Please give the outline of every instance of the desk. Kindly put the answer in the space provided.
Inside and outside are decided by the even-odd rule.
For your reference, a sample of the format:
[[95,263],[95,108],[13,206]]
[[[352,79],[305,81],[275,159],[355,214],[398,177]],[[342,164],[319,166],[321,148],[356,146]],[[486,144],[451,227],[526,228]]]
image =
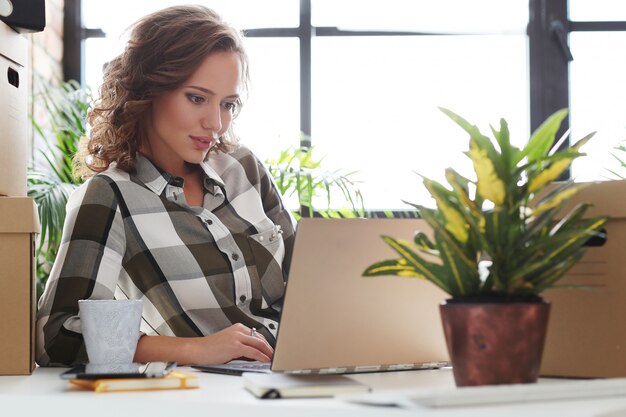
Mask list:
[[[98,394],[73,387],[57,376],[64,368],[37,368],[32,376],[0,376],[0,412],[2,416],[24,415],[44,417],[66,417],[74,415],[89,417],[136,416],[162,417],[213,416],[245,417],[286,416],[328,417],[413,416],[419,415],[445,417],[518,417],[566,416],[571,417],[608,416],[626,416],[626,398],[605,398],[559,402],[540,402],[532,404],[515,404],[491,406],[434,409],[426,408],[408,410],[395,408],[364,406],[330,398],[316,399],[258,400],[243,388],[239,377],[204,373],[183,367],[182,371],[198,374],[200,389],[142,392],[110,393]],[[406,371],[377,374],[363,374],[350,376],[374,388],[374,392],[421,387],[452,387],[454,383],[450,368],[438,370]]]

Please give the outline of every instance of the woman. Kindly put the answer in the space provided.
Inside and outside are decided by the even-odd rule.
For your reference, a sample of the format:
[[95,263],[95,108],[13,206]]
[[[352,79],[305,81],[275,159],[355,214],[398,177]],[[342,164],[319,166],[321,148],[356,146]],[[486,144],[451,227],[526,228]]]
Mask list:
[[100,99],[89,116],[90,138],[79,157],[77,169],[89,178],[69,199],[63,241],[39,306],[37,325],[37,362],[41,365],[69,365],[87,361],[78,314],[78,299],[143,299],[142,336],[136,349],[135,362],[176,361],[181,364],[222,363],[238,358],[266,361],[271,360],[294,233],[294,223],[263,164],[245,147],[239,146],[232,132],[232,121],[238,113],[247,78],[247,62],[240,35],[210,10],[201,6],[174,6],[147,16],[135,24],[124,52],[106,67]]

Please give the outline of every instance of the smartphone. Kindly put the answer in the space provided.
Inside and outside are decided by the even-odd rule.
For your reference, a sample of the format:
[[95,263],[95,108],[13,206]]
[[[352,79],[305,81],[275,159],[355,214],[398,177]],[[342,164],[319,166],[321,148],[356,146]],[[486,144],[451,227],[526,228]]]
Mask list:
[[117,378],[156,378],[165,376],[173,370],[176,366],[176,362],[150,362],[148,363],[114,364],[94,364],[78,365],[60,374],[60,379],[94,379]]

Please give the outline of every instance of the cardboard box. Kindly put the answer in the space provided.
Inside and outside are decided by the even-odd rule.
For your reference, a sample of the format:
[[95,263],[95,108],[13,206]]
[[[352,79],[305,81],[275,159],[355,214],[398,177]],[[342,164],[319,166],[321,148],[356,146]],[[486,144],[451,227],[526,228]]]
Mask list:
[[552,308],[540,374],[550,376],[583,377],[626,377],[626,181],[608,181],[595,183],[577,193],[567,207],[571,208],[576,202],[588,202],[595,205],[587,211],[587,217],[607,215],[611,218],[606,226],[608,240],[601,246],[589,247],[581,261],[568,272],[558,284],[571,284],[593,286],[597,289],[552,289],[545,292],[542,297],[552,302]]
[[29,91],[29,79],[26,66],[28,55],[29,46],[26,38],[9,27],[4,22],[0,22],[0,196],[26,196],[27,190],[28,127],[28,111],[27,102]]
[[25,197],[0,197],[0,336],[0,375],[26,375],[31,373],[34,368],[35,326],[35,310],[36,306],[35,293],[35,233],[39,232],[39,222],[37,209],[33,199]]

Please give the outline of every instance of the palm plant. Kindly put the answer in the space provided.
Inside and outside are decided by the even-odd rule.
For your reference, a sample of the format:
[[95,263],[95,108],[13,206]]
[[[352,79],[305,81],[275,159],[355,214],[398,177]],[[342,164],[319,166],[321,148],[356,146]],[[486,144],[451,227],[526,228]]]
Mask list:
[[292,147],[282,151],[276,159],[266,159],[265,163],[276,184],[279,191],[285,198],[296,198],[299,206],[293,213],[296,218],[311,217],[316,213],[324,217],[363,217],[365,213],[363,198],[358,186],[358,182],[353,179],[355,172],[344,173],[340,170],[328,171],[322,168],[322,159],[317,159],[313,156],[314,146],[307,149]]
[[573,160],[584,155],[579,150],[594,134],[588,135],[571,146],[561,151],[553,139],[568,111],[558,111],[545,121],[533,134],[524,148],[520,149],[511,144],[506,120],[500,119],[500,130],[492,129],[495,141],[483,135],[478,128],[447,109],[441,110],[470,135],[470,148],[466,155],[471,159],[476,176],[475,180],[464,177],[450,167],[445,171],[449,187],[427,178],[422,179],[424,184],[436,202],[437,210],[412,203],[434,232],[434,239],[421,232],[417,233],[412,243],[385,236],[384,240],[400,257],[370,265],[364,272],[366,276],[389,275],[409,276],[427,279],[456,299],[480,295],[535,297],[544,290],[553,286],[583,255],[585,241],[596,235],[608,218],[602,217],[583,219],[589,204],[580,204],[560,218],[561,205],[585,185],[569,181],[557,184],[551,184],[569,167]]
[[[622,140],[618,145],[613,148],[613,152],[611,152],[611,156],[617,161],[619,170],[623,170],[626,169],[626,140]],[[626,173],[620,171],[616,168],[610,169],[612,168],[607,168],[607,171],[613,175],[618,179],[626,179]]]
[[43,145],[43,149],[39,149],[40,160],[31,164],[28,171],[28,195],[37,203],[41,226],[41,233],[37,246],[36,256],[37,260],[37,296],[41,294],[60,245],[62,230],[66,215],[65,206],[70,195],[83,180],[74,176],[72,159],[77,150],[79,139],[86,134],[86,123],[87,113],[92,101],[91,90],[81,87],[76,81],[70,81],[54,87],[41,82],[39,90],[33,98],[44,106],[46,113],[45,124],[32,118],[32,124]]

